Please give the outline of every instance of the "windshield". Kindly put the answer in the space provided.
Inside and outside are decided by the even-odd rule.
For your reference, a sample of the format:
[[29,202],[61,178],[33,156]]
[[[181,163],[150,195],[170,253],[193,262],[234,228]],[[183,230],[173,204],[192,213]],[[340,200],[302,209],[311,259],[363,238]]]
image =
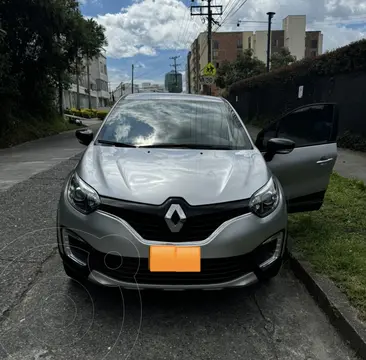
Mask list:
[[97,140],[104,144],[109,143],[123,144],[127,146],[164,147],[180,147],[239,150],[253,148],[242,124],[230,107],[223,101],[196,101],[164,99],[165,100],[121,100],[115,107],[101,130]]

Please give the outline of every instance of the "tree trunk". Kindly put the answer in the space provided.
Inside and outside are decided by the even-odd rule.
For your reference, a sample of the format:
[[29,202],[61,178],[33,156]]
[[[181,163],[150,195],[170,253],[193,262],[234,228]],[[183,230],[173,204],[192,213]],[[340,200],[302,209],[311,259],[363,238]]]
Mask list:
[[63,92],[62,77],[60,72],[59,71],[58,80],[58,93],[59,113],[62,117],[64,113],[63,104]]
[[90,79],[89,62],[89,57],[87,55],[87,75],[88,91],[88,97],[89,109],[92,109],[91,100],[91,96]]
[[76,107],[79,111],[80,109],[80,70],[79,66],[80,66],[78,58],[77,57],[76,72],[76,84],[77,90]]

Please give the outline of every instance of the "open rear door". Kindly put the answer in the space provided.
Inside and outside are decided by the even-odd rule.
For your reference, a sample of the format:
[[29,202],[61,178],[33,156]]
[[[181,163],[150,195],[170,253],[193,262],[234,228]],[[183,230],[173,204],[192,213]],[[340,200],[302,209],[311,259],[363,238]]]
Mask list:
[[256,142],[258,149],[265,153],[267,141],[271,138],[286,138],[294,141],[296,145],[294,150],[288,154],[276,154],[272,160],[267,163],[270,169],[282,184],[288,204],[288,212],[295,212],[319,210],[323,204],[324,198],[337,157],[338,112],[335,103],[318,103],[297,108],[273,123],[259,133]]

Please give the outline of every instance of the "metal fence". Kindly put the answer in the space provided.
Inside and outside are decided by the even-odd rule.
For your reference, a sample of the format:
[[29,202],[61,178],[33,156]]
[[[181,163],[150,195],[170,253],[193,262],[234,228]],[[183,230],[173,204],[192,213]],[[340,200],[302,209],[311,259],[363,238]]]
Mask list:
[[[303,105],[319,102],[334,102],[338,104],[339,108],[340,121],[339,128],[339,135],[343,135],[346,131],[366,137],[366,72],[358,73],[343,74],[332,77],[321,77],[315,78],[310,81],[303,82],[298,78],[295,83],[285,85],[285,84],[252,89],[240,92],[231,92],[228,99],[243,119],[249,122],[261,120],[268,120],[277,118],[288,111]],[[299,86],[303,86],[303,96],[299,99]]]

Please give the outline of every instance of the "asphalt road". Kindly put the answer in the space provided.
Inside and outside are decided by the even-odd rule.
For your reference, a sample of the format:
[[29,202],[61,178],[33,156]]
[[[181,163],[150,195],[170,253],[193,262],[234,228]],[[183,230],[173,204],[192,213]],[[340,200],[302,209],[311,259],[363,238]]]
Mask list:
[[268,283],[241,290],[214,292],[127,292],[114,288],[102,288],[91,285],[84,286],[70,281],[64,273],[56,251],[55,221],[57,202],[64,179],[76,164],[80,155],[54,165],[46,156],[62,159],[82,150],[72,135],[64,134],[43,142],[51,147],[44,149],[37,143],[27,145],[27,151],[12,160],[0,154],[0,178],[4,178],[4,167],[8,169],[20,162],[29,162],[33,156],[40,156],[47,164],[48,170],[40,172],[44,167],[32,170],[32,177],[23,170],[22,175],[9,177],[13,185],[0,193],[0,320],[0,359],[28,360],[79,359],[152,359],[213,360],[217,359],[346,360],[355,358],[303,287],[286,267],[277,278]]

